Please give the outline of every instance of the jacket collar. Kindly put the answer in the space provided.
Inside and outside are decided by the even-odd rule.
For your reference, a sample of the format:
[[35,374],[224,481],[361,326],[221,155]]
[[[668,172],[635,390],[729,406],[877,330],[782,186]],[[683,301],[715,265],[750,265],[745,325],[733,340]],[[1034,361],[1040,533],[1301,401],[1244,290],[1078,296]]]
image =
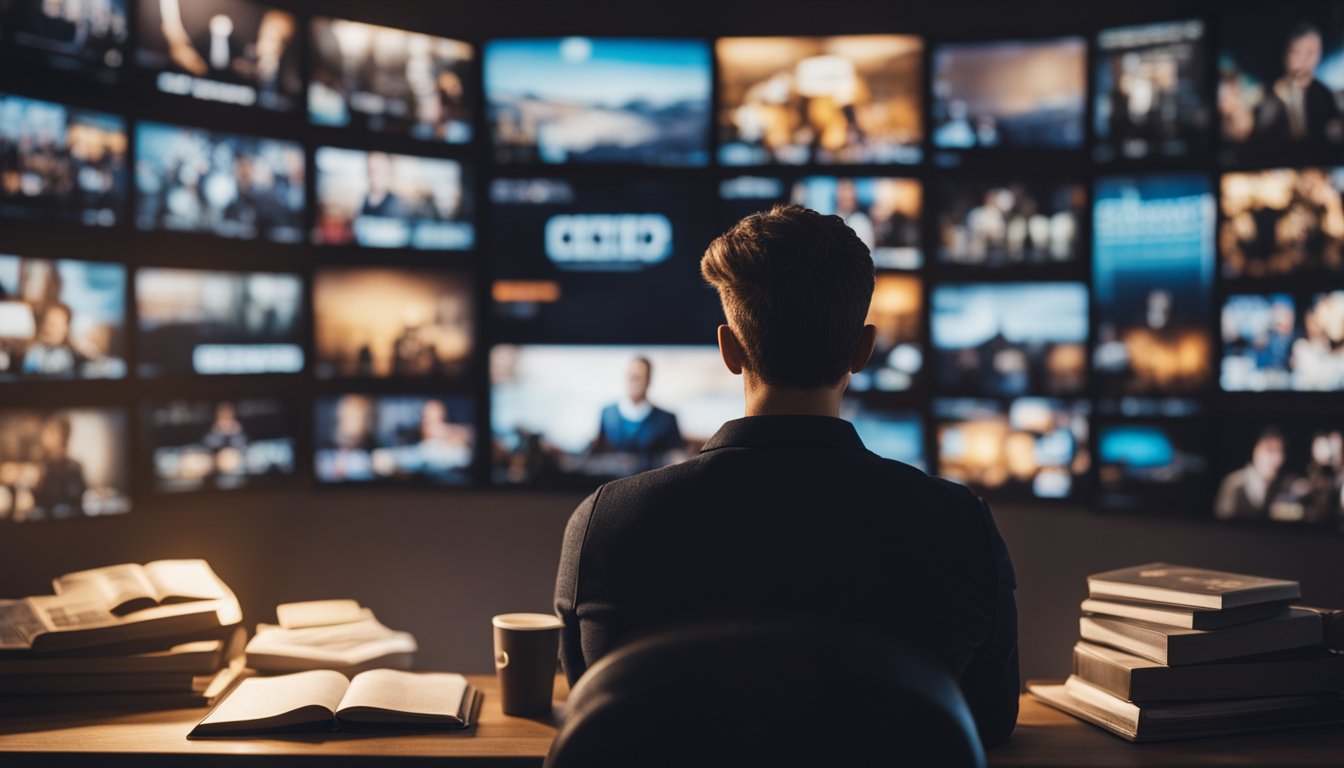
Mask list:
[[729,447],[765,447],[798,446],[813,448],[824,447],[857,450],[866,450],[857,432],[851,423],[840,418],[808,415],[772,415],[744,417],[726,422],[702,448],[702,453]]

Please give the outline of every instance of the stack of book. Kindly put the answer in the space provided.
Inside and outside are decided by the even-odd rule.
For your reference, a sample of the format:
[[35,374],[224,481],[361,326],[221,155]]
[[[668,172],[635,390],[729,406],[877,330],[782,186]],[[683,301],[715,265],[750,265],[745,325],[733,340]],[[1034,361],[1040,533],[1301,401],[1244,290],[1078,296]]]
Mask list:
[[277,624],[258,624],[255,635],[245,648],[250,669],[265,674],[278,674],[317,670],[335,670],[350,678],[366,670],[379,669],[405,670],[411,668],[418,645],[410,633],[390,629],[377,620],[371,610],[352,600],[321,600],[283,604],[277,607]]
[[163,709],[208,706],[217,702],[243,676],[245,636],[240,607],[234,594],[203,560],[163,560],[144,565],[124,564],[67,574],[53,581],[54,594],[0,601],[0,713],[20,714],[86,710]]
[[1344,722],[1344,655],[1338,654],[1341,611],[1294,606],[1300,595],[1299,583],[1157,563],[1098,574],[1088,578],[1089,596],[1081,605],[1080,640],[1073,649],[1073,675],[1063,684],[1029,684],[1028,691],[1038,699],[1131,741],[1152,741]]

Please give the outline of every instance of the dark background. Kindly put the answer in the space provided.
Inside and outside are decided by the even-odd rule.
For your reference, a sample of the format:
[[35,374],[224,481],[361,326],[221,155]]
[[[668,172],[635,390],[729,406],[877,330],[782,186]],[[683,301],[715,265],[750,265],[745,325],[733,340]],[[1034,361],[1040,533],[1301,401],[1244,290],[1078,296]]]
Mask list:
[[[371,607],[387,625],[415,633],[421,644],[419,666],[481,673],[491,669],[489,616],[508,611],[548,611],[564,522],[582,494],[505,491],[440,492],[376,489],[318,489],[299,483],[286,490],[199,496],[136,495],[136,508],[127,516],[4,527],[0,532],[0,595],[48,592],[52,575],[107,563],[174,557],[206,557],[239,595],[249,624],[272,620],[276,602],[351,596]],[[1049,2],[979,3],[775,2],[549,3],[509,0],[477,2],[312,0],[281,3],[286,8],[415,29],[477,42],[489,36],[803,34],[910,32],[926,35],[926,48],[942,39],[1091,35],[1102,26],[1193,17],[1212,18],[1211,39],[1218,40],[1217,18],[1227,8],[1248,7],[1250,2],[1143,1],[1114,4]],[[1023,673],[1026,678],[1067,675],[1085,574],[1121,566],[1161,560],[1301,579],[1308,602],[1344,606],[1344,539],[1332,535],[1263,527],[1222,527],[1210,521],[1108,516],[1070,505],[999,504],[995,512],[1018,569]],[[312,269],[310,264],[276,246],[164,236],[148,239],[149,250],[106,254],[138,264]],[[72,235],[28,232],[6,243],[5,252],[29,255],[83,257],[62,247]],[[196,123],[191,103],[156,104],[137,113],[149,119]],[[226,129],[275,134],[276,117],[247,113]],[[246,383],[274,394],[308,390],[311,384],[289,381]],[[1085,149],[1048,165],[1054,175],[1088,165]],[[61,403],[74,389],[53,385],[24,401]],[[191,396],[233,392],[234,381],[213,381],[190,390]],[[156,396],[175,394],[172,381],[149,386],[140,381],[135,392]],[[451,255],[433,254],[419,264],[452,263]],[[360,262],[379,263],[377,252],[358,256]],[[101,237],[92,230],[77,247]],[[902,611],[896,602],[872,609]]]

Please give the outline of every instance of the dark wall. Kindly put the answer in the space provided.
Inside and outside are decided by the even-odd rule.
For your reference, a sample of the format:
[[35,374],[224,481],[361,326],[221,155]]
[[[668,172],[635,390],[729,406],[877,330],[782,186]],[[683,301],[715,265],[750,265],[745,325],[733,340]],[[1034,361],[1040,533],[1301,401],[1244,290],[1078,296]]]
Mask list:
[[[210,497],[140,498],[133,514],[121,517],[0,528],[0,596],[48,591],[50,578],[62,572],[109,563],[171,557],[206,557],[241,596],[249,624],[272,620],[276,602],[351,596],[370,606],[389,626],[414,632],[421,642],[420,666],[483,673],[491,668],[489,616],[506,611],[548,611],[563,524],[579,495],[502,492],[315,491],[301,485],[291,490]],[[1226,4],[1189,0],[1107,4],[1072,2],[888,2],[776,3],[688,0],[672,3],[591,2],[547,3],[519,0],[468,3],[421,0],[275,2],[288,6],[472,39],[495,35],[628,34],[689,35],[890,32],[919,32],[941,37],[1028,36],[1089,32],[1101,25],[1211,14]],[[1105,517],[1077,509],[1000,506],[996,514],[1018,565],[1024,676],[1033,677],[1066,675],[1086,573],[1148,561],[1164,560],[1302,579],[1309,601],[1344,606],[1344,538],[1317,538],[1288,531],[1148,519]]]

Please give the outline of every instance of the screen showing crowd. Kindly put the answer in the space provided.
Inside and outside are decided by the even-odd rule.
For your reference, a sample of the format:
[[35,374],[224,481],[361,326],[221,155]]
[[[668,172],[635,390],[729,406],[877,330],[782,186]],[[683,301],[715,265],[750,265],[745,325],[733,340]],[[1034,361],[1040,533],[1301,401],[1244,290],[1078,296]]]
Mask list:
[[1223,174],[1221,186],[1222,218],[1217,235],[1224,277],[1256,279],[1330,272],[1338,279],[1344,274],[1344,167],[1283,168]]
[[932,81],[932,135],[934,146],[941,149],[1006,148],[1077,148],[1083,144],[1086,82],[1086,40],[1070,37],[1051,40],[943,44],[934,49]]
[[865,35],[825,37],[761,37],[721,38],[715,43],[719,69],[719,161],[726,165],[918,163],[921,157],[922,129],[922,39],[913,36]]
[[120,514],[130,510],[126,417],[124,411],[113,409],[74,408],[54,409],[0,408],[0,521],[27,522]]
[[939,185],[938,258],[942,263],[982,267],[1002,267],[1022,265],[1044,265],[1077,262],[1081,250],[1082,222],[1086,212],[1086,190],[1081,184],[1032,181],[998,183],[949,178]]
[[121,378],[126,375],[126,345],[125,310],[126,268],[120,264],[69,260],[34,259],[0,254],[0,381],[51,378],[104,379]]
[[317,273],[314,282],[315,350],[314,370],[319,377],[434,377],[457,376],[464,372],[474,346],[472,283],[468,274],[425,270],[399,270],[380,268],[328,268]]
[[1202,152],[1208,145],[1213,112],[1204,95],[1206,79],[1206,42],[1204,22],[1196,19],[1103,30],[1098,36],[1093,83],[1093,117],[1096,139],[1093,156],[1102,163],[1118,159],[1134,160],[1150,157],[1182,157]]
[[824,215],[839,215],[868,248],[878,269],[918,269],[923,263],[920,226],[923,194],[921,183],[912,178],[807,176],[790,181],[778,177],[742,176],[724,180],[719,186],[725,226],[730,226],[749,214],[768,210],[776,204],[794,204],[813,209]]
[[712,82],[710,46],[702,40],[567,37],[493,40],[485,44],[484,85],[495,158],[502,163],[609,163],[666,166],[702,166],[708,164]]
[[157,491],[178,492],[208,489],[229,490],[248,487],[292,476],[296,470],[295,447],[297,428],[294,402],[275,398],[244,398],[224,400],[183,399],[144,401],[141,409],[144,433]]
[[302,146],[293,142],[217,133],[213,131],[142,122],[136,132],[137,223],[140,229],[205,232],[221,236],[248,239],[262,238],[282,244],[302,241],[305,203],[305,160]]
[[0,93],[0,215],[17,218],[34,218],[96,226],[117,225],[125,211],[128,189],[126,166],[128,140],[123,117],[69,106]]
[[301,97],[301,77],[297,50],[298,22],[292,13],[249,0],[139,0],[137,10],[137,61],[144,84],[158,92],[202,100],[281,111],[292,110]]
[[128,37],[128,0],[3,0],[0,4],[0,49],[9,49],[28,59],[59,70],[71,71],[103,81],[114,81],[125,60],[125,47]]
[[475,242],[472,184],[466,168],[457,160],[417,157],[373,151],[320,147],[316,153],[318,214],[312,238],[318,245],[354,245],[366,247],[429,250],[469,250]]
[[468,396],[374,395],[352,393],[318,399],[315,406],[316,436],[315,472],[320,483],[413,483],[437,485],[462,485],[470,483],[475,444],[474,405]]
[[1344,391],[1344,289],[1327,292],[1252,294],[1235,294],[1227,297],[1222,310],[1222,330],[1223,352],[1220,381],[1225,391]]
[[311,23],[311,70],[308,91],[308,110],[311,121],[316,125],[360,128],[366,130],[408,136],[419,140],[452,143],[469,143],[473,134],[473,100],[468,92],[476,69],[473,46],[462,41],[348,20],[317,17]]
[[249,273],[167,269],[139,269],[135,280],[138,322],[139,374],[144,377],[237,374],[298,373],[304,369],[303,284],[299,275],[255,272]]

